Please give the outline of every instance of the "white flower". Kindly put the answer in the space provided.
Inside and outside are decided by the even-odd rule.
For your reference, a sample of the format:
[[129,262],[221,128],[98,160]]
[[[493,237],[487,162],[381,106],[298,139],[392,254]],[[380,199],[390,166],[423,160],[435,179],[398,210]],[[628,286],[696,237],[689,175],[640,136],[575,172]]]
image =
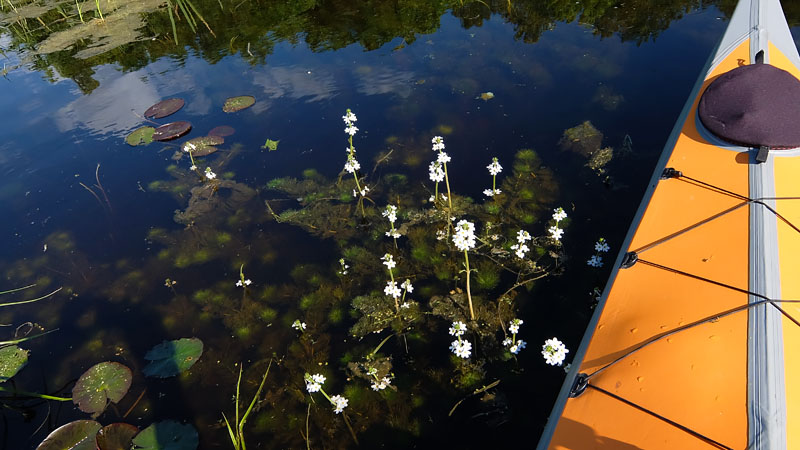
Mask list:
[[241,279],[236,283],[237,288],[238,287],[243,287],[248,286],[253,283],[252,282],[250,279],[244,280],[244,284]]
[[337,414],[341,413],[348,405],[348,400],[340,395],[333,395],[330,399],[334,407],[334,412]]
[[387,253],[380,259],[384,261],[383,264],[386,265],[389,270],[394,269],[392,268],[396,267],[396,263],[393,259],[392,255],[388,253]]
[[564,230],[560,228],[557,226],[551,226],[548,230],[550,234],[550,237],[557,241],[563,236]]
[[445,147],[442,136],[436,136],[432,138],[432,147],[433,151],[439,151],[444,150]]
[[494,191],[491,189],[485,189],[483,192],[483,194],[489,197],[492,197],[494,195]]
[[552,338],[545,341],[541,352],[547,363],[556,366],[561,365],[569,351],[562,342],[556,338]]
[[442,163],[440,164],[445,164],[451,161],[451,156],[450,158],[448,154],[444,152],[440,152],[437,157],[437,162]]
[[440,182],[444,181],[445,174],[439,161],[432,161],[429,166],[429,177],[432,181],[436,182]]
[[472,343],[466,340],[456,340],[451,343],[450,350],[456,355],[462,358],[469,358],[471,351]]
[[384,293],[388,296],[392,296],[394,298],[399,298],[402,294],[401,290],[398,287],[396,282],[394,281],[387,281],[387,285],[384,289]]
[[515,253],[518,258],[523,259],[524,259],[525,255],[529,250],[528,246],[525,244],[521,244],[518,246],[515,245],[511,248],[516,248],[516,252]]
[[436,239],[438,240],[442,240],[446,239],[447,235],[447,231],[445,229],[441,229],[436,231]]
[[567,217],[566,213],[562,207],[559,207],[554,209],[554,213],[552,217],[556,222],[559,222]]
[[407,309],[411,307],[412,303],[408,301],[407,301],[403,303],[399,306],[403,309]]
[[460,321],[454,321],[449,329],[449,334],[457,337],[463,335],[466,331],[467,329],[465,323]]
[[607,252],[611,249],[607,243],[604,238],[600,238],[595,244],[595,250],[598,252]]
[[602,257],[597,255],[593,255],[587,262],[588,265],[592,267],[601,267],[603,266]]
[[196,171],[197,170],[197,166],[193,164],[189,169],[192,171]]
[[397,216],[396,217],[397,210],[397,206],[391,205],[387,205],[386,209],[382,212],[382,217],[387,217],[390,222],[390,223],[394,224],[396,220]]
[[323,375],[319,374],[312,375],[306,374],[305,379],[306,384],[306,388],[309,393],[317,392],[320,390],[326,379]]
[[351,135],[349,136],[353,136],[357,133],[358,129],[358,128],[353,125],[352,125],[345,127],[345,133]]
[[369,188],[366,186],[364,186],[359,192],[362,197],[364,197],[365,196],[368,191],[369,193]]
[[508,350],[513,354],[518,354],[520,350],[526,347],[526,345],[525,341],[521,340],[517,340],[516,344],[511,346]]
[[205,176],[210,180],[212,180],[216,178],[218,176],[210,169],[212,168],[208,167],[205,170]]
[[293,322],[291,326],[296,330],[300,331],[304,331],[307,327],[306,323],[302,322],[298,319]]
[[348,155],[348,159],[344,167],[345,170],[349,173],[353,173],[358,170],[360,169],[360,163],[353,157]]
[[185,142],[182,149],[185,152],[190,152],[195,150],[196,148],[195,144],[191,142]]
[[511,338],[506,338],[502,341],[502,345],[505,346],[510,346],[513,342]]
[[410,279],[406,279],[401,285],[402,288],[408,293],[414,292],[413,291],[414,289],[412,284],[410,281]]
[[514,334],[517,334],[519,330],[519,326],[523,324],[524,322],[523,320],[517,319],[515,318],[509,322],[509,331]]
[[461,220],[455,226],[456,231],[452,238],[454,243],[459,250],[466,251],[475,247],[476,241],[474,233],[474,224],[465,220]]
[[531,235],[526,231],[522,230],[519,230],[517,234],[517,240],[519,243],[523,243],[532,239]]
[[345,115],[342,118],[346,125],[350,125],[356,122],[357,118],[355,114],[351,112],[348,108]]
[[385,232],[385,234],[388,237],[397,238],[401,237],[401,234],[396,230],[392,230]]
[[487,167],[487,168],[492,176],[496,176],[498,174],[502,171],[502,168],[499,163],[497,158],[495,156],[492,161]]
[[373,390],[377,391],[386,389],[391,383],[391,378],[387,377],[383,377],[380,381],[380,382],[377,381],[373,382],[371,386]]

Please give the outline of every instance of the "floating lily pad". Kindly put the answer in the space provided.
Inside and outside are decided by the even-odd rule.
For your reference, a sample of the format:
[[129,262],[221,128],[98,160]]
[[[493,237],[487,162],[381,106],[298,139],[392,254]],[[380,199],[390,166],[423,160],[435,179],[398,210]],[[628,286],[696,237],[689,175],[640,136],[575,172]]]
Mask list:
[[148,126],[144,126],[135,130],[128,135],[125,140],[128,144],[132,146],[147,145],[152,143],[155,130],[155,128]]
[[189,424],[183,424],[170,420],[158,422],[151,425],[142,431],[133,439],[134,449],[139,450],[196,450],[199,444],[199,437],[195,428]]
[[181,109],[185,103],[183,99],[177,98],[171,98],[159,102],[156,104],[150,107],[145,111],[144,116],[147,118],[159,119],[170,115]]
[[209,131],[208,136],[216,136],[225,137],[235,134],[235,128],[225,125],[221,126],[218,126]]
[[239,96],[235,97],[228,98],[225,102],[223,106],[223,112],[229,113],[236,112],[247,108],[252,106],[255,102],[255,98],[251,96]]
[[127,366],[114,362],[102,362],[88,369],[78,380],[73,388],[73,401],[81,411],[97,415],[104,411],[109,401],[116,403],[122,399],[130,387],[132,379],[132,372]]
[[202,137],[194,138],[184,143],[182,147],[182,151],[189,151],[191,148],[191,152],[194,157],[199,157],[206,156],[215,152],[218,150],[214,145],[220,145],[224,143],[224,138],[219,136],[204,136]]
[[201,340],[197,338],[183,338],[178,340],[166,341],[153,347],[145,356],[145,359],[151,361],[143,370],[144,374],[149,377],[153,377],[164,378],[173,376],[187,370],[195,364],[203,352],[203,344]]
[[94,420],[78,420],[64,425],[51,432],[47,437],[37,448],[37,450],[96,450],[96,436],[102,425]]
[[261,148],[264,149],[269,149],[269,151],[273,151],[277,150],[277,145],[278,147],[279,140],[277,141],[269,139],[267,139],[265,143]]
[[139,432],[139,428],[131,424],[121,423],[115,423],[104,427],[98,432],[96,438],[98,450],[129,450],[133,447],[132,440]]
[[0,348],[0,383],[8,380],[21,370],[26,364],[28,360],[28,356],[29,352],[15,345]]
[[191,123],[184,121],[179,121],[163,125],[155,129],[153,136],[153,139],[159,141],[165,141],[177,138],[187,133],[191,128]]

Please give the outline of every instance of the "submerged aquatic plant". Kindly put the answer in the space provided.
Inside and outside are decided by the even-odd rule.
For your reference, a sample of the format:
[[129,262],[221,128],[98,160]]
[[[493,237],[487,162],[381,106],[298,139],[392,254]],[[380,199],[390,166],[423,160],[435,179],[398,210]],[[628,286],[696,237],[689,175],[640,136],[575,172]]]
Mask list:
[[257,401],[263,388],[271,367],[272,361],[271,359],[263,376],[260,384],[247,409],[243,415],[239,418],[239,409],[240,389],[242,377],[242,367],[241,363],[236,387],[236,391],[234,399],[235,403],[235,410],[234,423],[233,427],[224,413],[222,413],[234,450],[246,450],[246,446],[243,432],[245,424]]
[[342,413],[344,409],[348,404],[348,399],[340,395],[329,396],[322,387],[327,378],[320,374],[309,375],[307,372],[304,377],[307,391],[310,393],[320,392],[331,404],[334,408],[334,412],[337,414]]
[[509,351],[513,354],[518,354],[520,350],[524,349],[526,345],[525,341],[516,337],[519,332],[519,326],[523,324],[523,321],[517,318],[515,318],[509,322],[509,330],[512,334],[512,337],[504,339],[503,345],[509,347]]
[[452,238],[455,245],[458,249],[464,252],[466,279],[466,287],[469,304],[470,316],[471,320],[475,320],[475,317],[470,286],[470,277],[469,250],[474,249],[476,244],[476,240],[474,232],[475,228],[474,223],[464,220],[462,220],[457,223],[455,232]]
[[488,170],[493,179],[492,189],[487,189],[483,191],[484,195],[491,197],[498,195],[502,193],[502,191],[496,187],[496,176],[502,171],[502,167],[499,163],[497,157],[493,157],[492,161],[487,167]]
[[358,203],[364,218],[365,214],[363,203],[363,199],[369,191],[369,188],[365,185],[362,187],[359,181],[358,170],[361,168],[355,156],[356,152],[353,142],[353,136],[357,133],[358,129],[355,125],[357,118],[355,114],[348,108],[345,114],[342,118],[346,125],[345,132],[348,136],[347,160],[343,170],[353,174],[356,187],[353,191],[353,196],[359,198]]
[[438,182],[441,182],[440,172],[443,176],[447,190],[447,195],[446,199],[448,202],[449,212],[452,212],[452,195],[450,189],[449,178],[447,170],[447,162],[451,161],[451,157],[444,152],[445,146],[442,136],[434,136],[432,139],[432,150],[438,153],[435,165],[432,163],[430,170],[430,178],[436,182],[436,189],[434,199],[438,202]]
[[449,330],[450,335],[457,337],[457,340],[453,341],[450,346],[450,349],[455,355],[465,359],[470,357],[471,353],[472,343],[465,339],[463,341],[461,337],[467,330],[465,323],[460,321],[454,321]]
[[399,232],[395,228],[394,224],[397,218],[397,206],[391,205],[387,205],[386,209],[382,212],[382,216],[388,219],[390,223],[391,229],[385,233],[387,237],[392,237],[394,240],[394,245],[397,249],[397,238],[401,236]]

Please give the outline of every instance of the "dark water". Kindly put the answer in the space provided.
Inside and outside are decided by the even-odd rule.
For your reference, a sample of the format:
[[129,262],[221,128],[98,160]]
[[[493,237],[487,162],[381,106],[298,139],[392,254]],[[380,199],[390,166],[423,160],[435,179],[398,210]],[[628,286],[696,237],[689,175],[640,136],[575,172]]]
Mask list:
[[[220,414],[232,415],[238,364],[244,363],[243,405],[249,401],[270,358],[274,363],[257,407],[244,430],[251,448],[304,448],[307,428],[311,448],[355,447],[343,415],[334,415],[323,396],[304,391],[303,373],[325,373],[327,391],[349,397],[348,419],[363,448],[425,448],[447,442],[472,448],[509,443],[535,445],[564,376],[563,369],[546,365],[539,352],[543,340],[557,335],[574,353],[591,314],[592,288],[602,288],[609,270],[585,265],[599,236],[610,242],[612,262],[666,138],[706,58],[725,27],[733,2],[638,2],[589,6],[579,2],[358,2],[231,2],[195,1],[216,38],[200,22],[197,36],[180,20],[176,47],[167,11],[156,2],[147,12],[138,39],[84,60],[75,55],[95,45],[90,37],[71,41],[67,49],[47,54],[36,53],[47,37],[81,25],[72,12],[66,20],[54,8],[33,19],[6,20],[0,39],[8,72],[1,81],[0,202],[4,215],[0,223],[2,288],[37,285],[9,300],[31,298],[64,288],[47,300],[0,310],[0,338],[11,339],[16,326],[29,321],[55,333],[20,345],[31,351],[29,364],[4,387],[69,396],[74,381],[96,362],[117,361],[133,369],[133,384],[126,396],[96,419],[104,425],[123,421],[143,428],[155,421],[170,419],[192,424],[199,432],[201,449],[231,446]],[[480,203],[492,180],[484,167],[496,156],[504,168],[497,181],[511,176],[516,151],[534,148],[541,164],[530,210],[506,217],[509,237],[522,227],[537,236],[546,236],[551,209],[562,205],[569,215],[561,247],[541,241],[550,276],[518,290],[511,313],[525,321],[519,336],[529,344],[518,356],[475,352],[468,363],[449,356],[448,317],[432,314],[431,299],[464,286],[460,252],[445,250],[444,259],[414,260],[415,245],[403,236],[394,251],[379,212],[388,203],[401,204],[398,225],[410,220],[407,214],[426,210],[431,136],[443,135],[452,161],[448,167],[453,193]],[[346,366],[367,356],[390,331],[355,339],[348,331],[363,314],[350,306],[354,297],[380,292],[387,276],[377,258],[390,250],[412,274],[421,313],[382,346],[380,355],[392,357],[395,390],[374,392]],[[205,185],[188,171],[189,159],[172,160],[183,139],[133,148],[125,143],[125,135],[146,122],[140,117],[147,107],[169,96],[185,99],[186,107],[158,123],[185,119],[193,124],[189,138],[201,136],[217,125],[231,125],[237,132],[199,165],[212,167],[228,185],[220,187],[209,212],[174,220],[190,204],[191,188]],[[88,416],[69,403],[42,402],[5,396],[0,448],[34,448],[55,427]],[[360,221],[355,199],[311,201],[309,196],[332,186],[346,159],[342,116],[349,107],[359,116],[354,141],[367,183],[375,188],[367,219]],[[185,337],[202,338],[205,350],[199,362],[180,376],[162,380],[143,377],[144,353],[160,342]],[[616,155],[599,174],[586,166],[587,156],[559,149],[563,131],[586,121],[603,133],[602,147],[613,147]],[[280,212],[313,204],[316,228],[273,220],[264,201]],[[305,199],[267,187],[270,180],[282,177],[305,178],[312,186]],[[501,274],[499,285],[475,291],[481,303],[492,306],[515,279]],[[221,111],[226,97],[254,95],[255,106],[231,115]],[[341,256],[352,265],[360,252],[371,252],[372,264],[337,277]],[[241,265],[253,285],[246,291],[235,287]],[[310,325],[302,335],[289,327],[296,318]],[[276,152],[260,148],[267,139],[280,140]],[[498,387],[470,397],[475,390],[498,379]],[[469,211],[481,230],[487,215]],[[351,208],[345,219],[333,209],[335,205]],[[475,325],[502,339],[501,329]],[[421,222],[417,236],[436,230]],[[437,264],[448,271],[437,280]],[[467,396],[450,417],[451,407]]]

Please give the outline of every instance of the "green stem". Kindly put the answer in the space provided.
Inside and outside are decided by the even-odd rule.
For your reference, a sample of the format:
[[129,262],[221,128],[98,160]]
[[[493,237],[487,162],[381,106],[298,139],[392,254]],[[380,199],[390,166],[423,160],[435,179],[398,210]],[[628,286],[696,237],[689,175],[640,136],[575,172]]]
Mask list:
[[372,359],[374,356],[380,349],[393,335],[394,334],[390,334],[385,338],[384,338],[374,350],[368,355],[367,354],[367,359]]
[[475,319],[471,294],[470,285],[470,268],[469,263],[468,254],[467,250],[464,250],[466,271],[466,287],[469,305],[471,320]]
[[33,397],[40,398],[48,400],[62,401],[64,402],[68,401],[72,401],[72,398],[59,397],[43,394],[34,393],[9,389],[3,388],[5,387],[0,386],[0,392],[7,392],[17,395],[29,397]]
[[[192,165],[192,166],[196,168],[196,165],[194,160],[193,157],[192,151],[191,150],[187,153],[189,153]],[[194,169],[196,170],[198,169]]]
[[12,345],[20,343],[34,339],[59,330],[58,329],[54,329],[36,335],[8,341],[0,341],[0,346]]
[[0,304],[0,307],[17,305],[35,302],[38,301],[45,299],[55,294],[61,290],[62,288],[61,287],[50,293],[40,297],[28,300],[13,302],[4,303]]
[[0,291],[0,295],[2,295],[12,293],[31,288],[32,287],[36,286],[36,284],[32,284],[27,286],[4,291]]
[[445,174],[445,180],[447,189],[448,197],[448,204],[450,211],[451,213],[452,211],[452,200],[451,202],[452,197],[450,189],[448,173],[447,168],[447,164],[443,163],[444,170]]

